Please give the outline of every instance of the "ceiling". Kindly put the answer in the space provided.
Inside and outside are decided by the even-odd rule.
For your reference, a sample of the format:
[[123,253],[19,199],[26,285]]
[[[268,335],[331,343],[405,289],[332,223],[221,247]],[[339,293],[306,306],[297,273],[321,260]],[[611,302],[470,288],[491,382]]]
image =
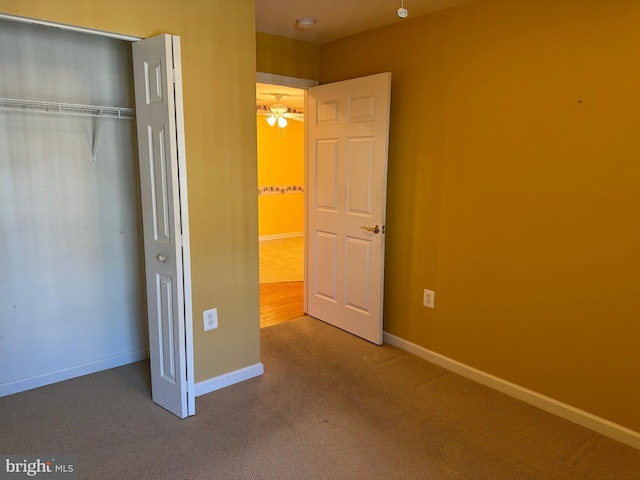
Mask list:
[[[365,31],[402,21],[397,15],[397,11],[402,5],[402,0],[255,0],[256,18],[256,31],[305,41],[319,45]],[[284,95],[280,102],[291,108],[304,108],[304,90],[270,84],[256,84],[256,104],[271,105],[277,102],[274,94]],[[475,0],[404,0],[404,8],[408,10],[408,19]],[[311,17],[317,20],[313,29],[303,30],[296,28],[296,20],[302,17]]]
[[[285,86],[258,83],[256,85],[256,103],[268,106],[277,103],[284,104],[290,108],[303,109],[304,105],[304,90]],[[278,102],[275,97],[276,94],[283,96],[281,100]]]
[[[256,31],[296,39],[319,45],[355,34],[394,23],[404,21],[397,16],[397,10],[402,6],[402,0],[255,0],[256,20]],[[475,0],[404,0],[404,7],[408,12],[408,19]],[[296,29],[296,20],[302,17],[311,17],[316,19],[315,27],[308,30]]]

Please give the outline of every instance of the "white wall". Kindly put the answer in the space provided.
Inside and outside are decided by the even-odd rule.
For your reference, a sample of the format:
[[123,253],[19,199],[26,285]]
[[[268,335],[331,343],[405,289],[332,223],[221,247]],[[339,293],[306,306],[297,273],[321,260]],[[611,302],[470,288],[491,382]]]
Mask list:
[[[134,120],[102,120],[96,162],[91,157],[95,118],[0,111],[0,396],[59,380],[144,358],[147,347],[141,217]],[[0,20],[0,97],[18,98],[104,105],[133,106],[130,43]]]

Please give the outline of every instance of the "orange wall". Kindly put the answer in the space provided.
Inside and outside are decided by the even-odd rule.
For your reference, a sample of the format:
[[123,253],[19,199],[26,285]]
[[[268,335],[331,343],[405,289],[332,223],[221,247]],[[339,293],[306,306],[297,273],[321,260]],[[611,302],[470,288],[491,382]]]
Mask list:
[[[304,123],[290,120],[288,126],[278,134],[278,126],[271,127],[265,120],[265,116],[259,114],[257,118],[258,146],[258,186],[304,186]],[[304,228],[304,195],[300,193],[279,195],[262,195],[258,196],[259,210],[259,235],[263,236],[303,232]]]
[[[191,241],[195,363],[195,382],[202,381],[258,363],[260,359],[259,336],[258,224],[256,192],[257,178],[255,111],[255,13],[253,0],[113,0],[106,2],[87,0],[0,0],[0,12],[142,37],[149,37],[163,32],[181,36],[187,168]],[[208,332],[203,330],[202,311],[214,307],[218,308],[219,328]]]
[[[385,305],[385,330],[436,352],[640,432],[640,276],[640,66],[638,58],[639,1],[566,0],[481,0],[320,46],[320,83],[389,71],[393,74],[389,162]],[[435,310],[421,305],[423,288],[435,289]]]
[[259,198],[259,236],[273,236],[291,234],[302,234],[304,230],[304,197],[302,193],[297,194],[279,195],[261,195]]

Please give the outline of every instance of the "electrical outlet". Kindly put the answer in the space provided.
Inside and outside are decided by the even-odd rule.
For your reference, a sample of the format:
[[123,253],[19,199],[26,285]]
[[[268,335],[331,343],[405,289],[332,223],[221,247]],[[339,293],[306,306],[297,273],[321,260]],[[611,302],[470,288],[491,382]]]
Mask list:
[[425,289],[424,288],[423,299],[423,305],[428,308],[434,308],[434,302],[435,292],[431,290]]
[[212,308],[214,309],[207,310],[203,312],[204,326],[204,330],[207,331],[218,328],[218,319],[217,308]]

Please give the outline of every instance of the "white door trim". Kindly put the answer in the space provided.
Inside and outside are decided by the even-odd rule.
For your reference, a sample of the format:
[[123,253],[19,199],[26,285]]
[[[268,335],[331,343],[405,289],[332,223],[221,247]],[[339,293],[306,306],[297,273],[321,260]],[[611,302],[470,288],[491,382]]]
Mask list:
[[[192,297],[190,240],[187,181],[186,154],[184,128],[184,119],[183,98],[182,94],[176,95],[175,104],[176,125],[177,133],[179,183],[181,218],[183,257],[183,277],[185,320],[185,346],[187,377],[187,407],[189,416],[195,415],[195,394],[193,336],[193,312]],[[179,36],[173,36],[173,57],[176,64],[181,65],[181,45]],[[175,89],[182,93],[182,68],[174,69],[175,75]]]
[[279,75],[261,72],[256,72],[256,83],[263,83],[305,89],[319,84],[319,81],[307,79]]

